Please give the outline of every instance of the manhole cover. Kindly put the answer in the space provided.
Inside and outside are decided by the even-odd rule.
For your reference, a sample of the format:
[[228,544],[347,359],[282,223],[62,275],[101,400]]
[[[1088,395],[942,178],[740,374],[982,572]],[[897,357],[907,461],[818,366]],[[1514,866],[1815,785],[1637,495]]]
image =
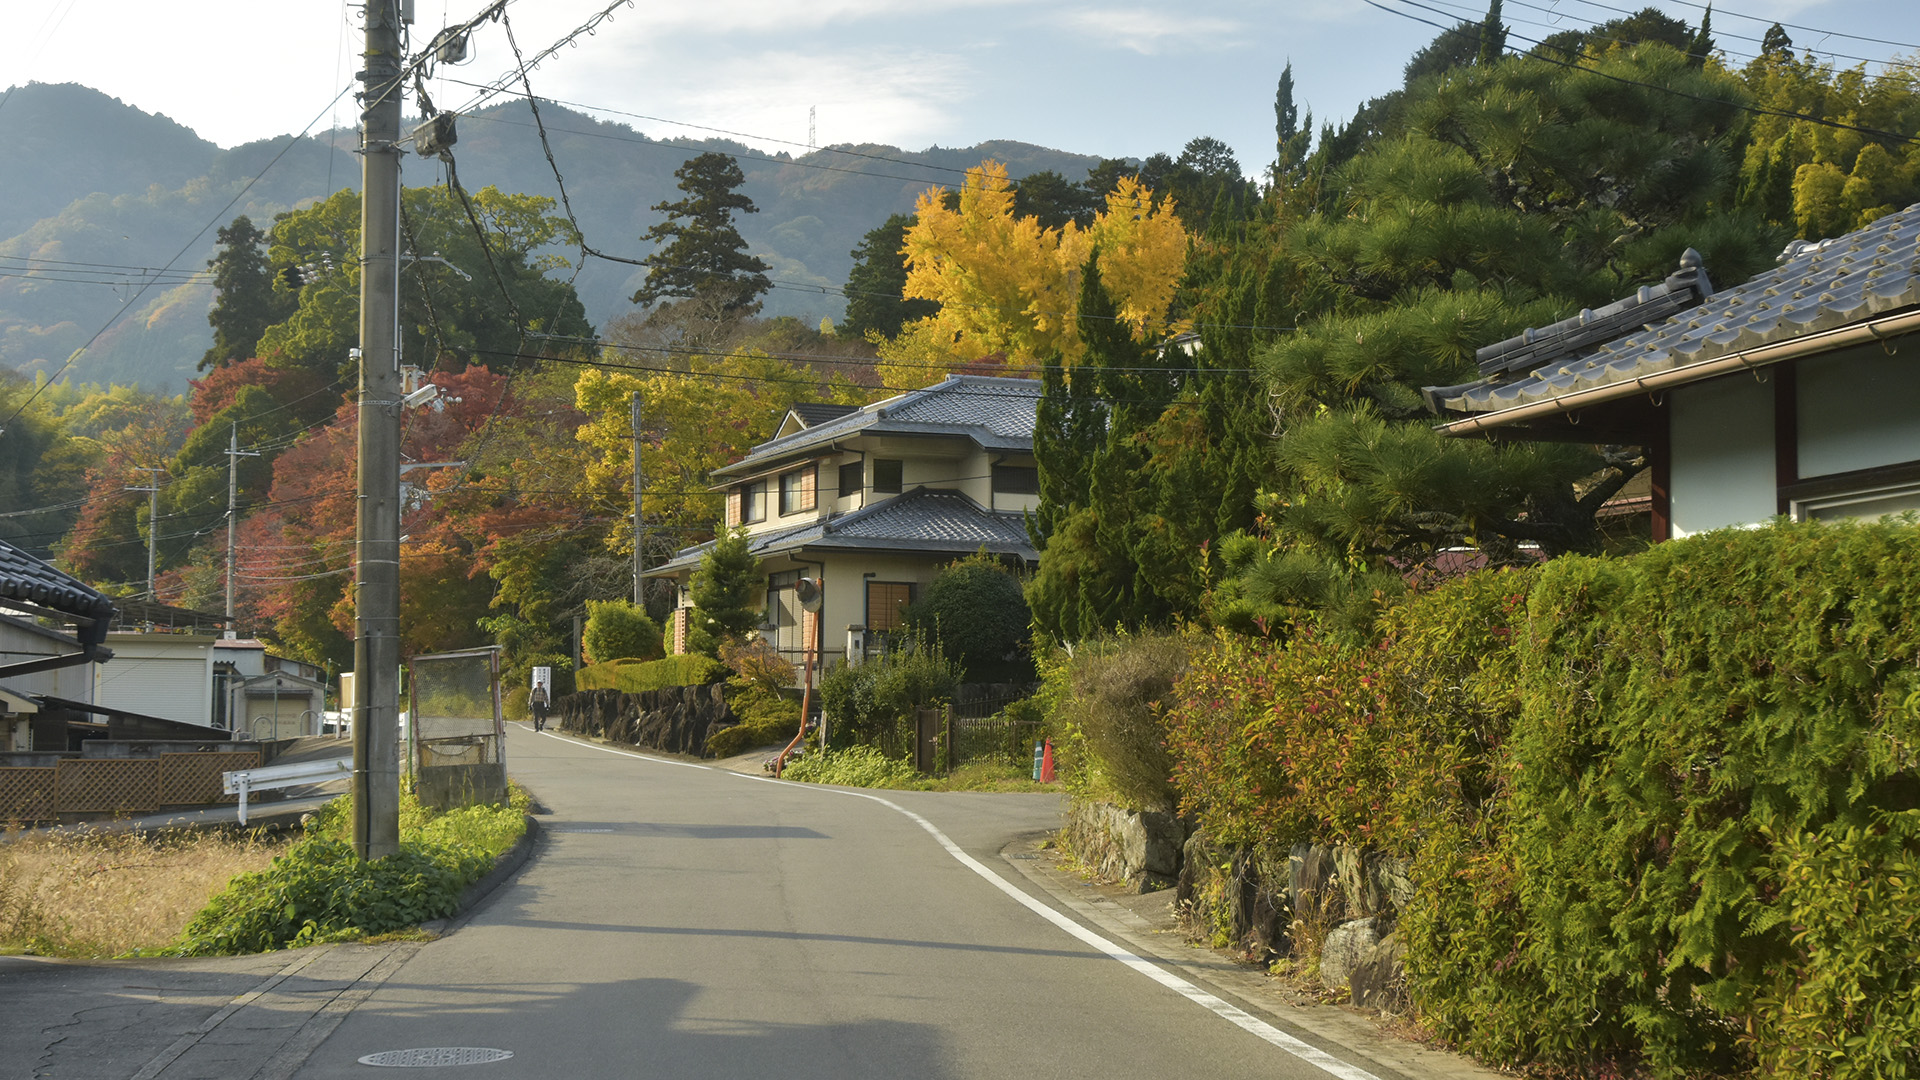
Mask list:
[[380,1052],[359,1057],[358,1062],[364,1065],[386,1067],[436,1067],[480,1064],[506,1060],[514,1056],[511,1051],[480,1047],[430,1047]]

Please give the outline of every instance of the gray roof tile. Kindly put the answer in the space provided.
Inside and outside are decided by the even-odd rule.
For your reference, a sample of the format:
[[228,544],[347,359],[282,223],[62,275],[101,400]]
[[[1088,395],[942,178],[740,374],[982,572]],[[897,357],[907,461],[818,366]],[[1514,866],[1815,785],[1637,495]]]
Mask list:
[[991,450],[1030,451],[1040,392],[1038,380],[954,375],[933,386],[895,396],[840,417],[827,420],[755,446],[743,459],[713,472],[716,480],[748,475],[773,463],[859,433],[894,434],[948,434],[969,437]]
[[[1037,558],[1026,531],[1024,516],[1018,512],[988,511],[965,494],[950,490],[919,488],[860,510],[822,521],[752,535],[749,549],[761,557],[800,550],[830,548],[894,552],[965,553],[984,547],[994,554],[1016,554],[1029,561]],[[649,574],[659,575],[698,565],[710,543],[684,549]]]
[[112,615],[114,608],[111,601],[95,589],[10,545],[0,540],[0,602],[10,599],[87,619],[105,619]]
[[1509,378],[1494,377],[1461,386],[1427,388],[1428,401],[1439,411],[1455,414],[1481,414],[1560,397],[1570,393],[1615,384],[1764,345],[1861,322],[1878,315],[1920,305],[1920,203],[1851,233],[1819,243],[1796,242],[1783,253],[1779,268],[1708,298],[1659,322],[1571,357],[1550,360],[1535,370]]

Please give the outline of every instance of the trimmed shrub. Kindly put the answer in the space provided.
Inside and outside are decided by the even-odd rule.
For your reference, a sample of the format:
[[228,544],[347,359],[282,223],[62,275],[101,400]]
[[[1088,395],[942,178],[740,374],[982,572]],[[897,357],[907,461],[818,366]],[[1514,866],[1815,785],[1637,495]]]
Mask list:
[[1176,788],[1217,843],[1272,854],[1298,842],[1341,843],[1412,858],[1412,895],[1399,912],[1411,999],[1433,1031],[1487,1060],[1611,1075],[1920,1076],[1920,914],[1920,750],[1920,530],[1910,523],[1814,524],[1703,534],[1622,559],[1562,558],[1529,570],[1478,574],[1408,599],[1382,616],[1376,643],[1358,646],[1303,626],[1284,643],[1220,636],[1198,644],[1168,716]]
[[984,552],[956,561],[940,571],[921,597],[904,611],[905,623],[924,635],[938,639],[945,653],[961,667],[964,680],[975,682],[1026,682],[1033,677],[1033,664],[1029,652],[1031,616],[1020,580],[998,560]]
[[709,735],[706,745],[707,755],[713,757],[730,757],[758,747],[787,743],[799,732],[800,702],[789,694],[752,684],[742,685],[735,680],[727,702],[740,723]]
[[587,663],[602,663],[618,660],[653,660],[662,656],[662,631],[657,623],[628,601],[587,601],[588,616],[582,632],[582,652]]
[[631,693],[685,686],[698,686],[720,681],[726,677],[727,667],[713,658],[696,654],[684,654],[650,661],[628,662],[619,661],[589,665],[579,670],[575,676],[576,687],[581,690],[618,690]]

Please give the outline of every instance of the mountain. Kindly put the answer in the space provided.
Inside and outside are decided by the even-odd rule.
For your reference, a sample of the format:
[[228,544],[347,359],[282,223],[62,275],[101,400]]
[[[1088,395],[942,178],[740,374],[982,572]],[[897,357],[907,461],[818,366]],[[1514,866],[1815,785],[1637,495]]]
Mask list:
[[[0,238],[0,364],[25,371],[54,371],[113,318],[113,324],[67,372],[75,381],[135,383],[151,389],[183,390],[212,337],[205,318],[213,299],[210,284],[181,284],[181,273],[205,269],[217,229],[243,213],[265,228],[278,213],[358,185],[357,134],[342,130],[297,140],[286,136],[221,150],[165,117],[146,114],[83,86],[31,84],[16,89],[0,115],[1,146],[33,145],[38,153],[2,156]],[[1100,159],[1011,141],[910,152],[883,145],[840,146],[794,154],[769,154],[727,140],[656,140],[622,125],[547,103],[539,110],[566,192],[589,245],[610,255],[637,259],[652,251],[638,237],[661,217],[651,206],[680,198],[673,171],[697,153],[713,150],[736,155],[758,212],[736,222],[753,252],[769,262],[776,284],[764,312],[814,322],[843,312],[845,299],[831,291],[843,284],[862,236],[932,186],[956,186],[964,170],[991,156],[1017,177],[1048,169],[1078,180]],[[514,101],[460,116],[455,156],[459,179],[469,190],[486,186],[559,198],[560,192],[527,103]],[[590,258],[574,281],[591,319],[600,326],[626,312],[644,269]],[[445,165],[409,155],[402,182],[416,186],[445,183]],[[170,266],[165,277],[137,269]],[[555,252],[577,262],[577,250]]]

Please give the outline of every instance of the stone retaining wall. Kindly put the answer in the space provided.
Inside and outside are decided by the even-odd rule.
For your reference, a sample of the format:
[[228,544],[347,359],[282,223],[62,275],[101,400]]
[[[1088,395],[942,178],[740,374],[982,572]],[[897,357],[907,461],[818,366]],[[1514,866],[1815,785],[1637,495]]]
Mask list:
[[645,748],[698,756],[704,755],[708,736],[739,722],[726,703],[724,682],[630,693],[616,690],[586,690],[558,698],[550,718],[562,731]]

